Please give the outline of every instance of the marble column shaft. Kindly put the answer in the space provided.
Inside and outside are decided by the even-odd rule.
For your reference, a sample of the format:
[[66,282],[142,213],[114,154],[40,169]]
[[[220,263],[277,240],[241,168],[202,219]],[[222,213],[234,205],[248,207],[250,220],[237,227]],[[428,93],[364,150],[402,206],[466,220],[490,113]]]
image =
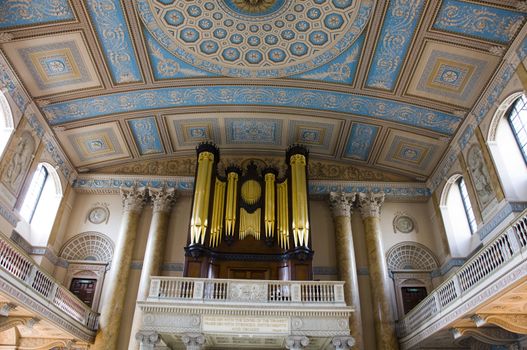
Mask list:
[[106,300],[103,306],[99,322],[99,331],[96,337],[95,342],[91,349],[96,350],[115,350],[117,346],[125,298],[129,276],[131,259],[135,242],[139,218],[146,199],[146,188],[121,188],[121,195],[123,202],[123,208],[122,221],[114,255],[112,260],[109,278],[104,282],[109,284],[107,288]]
[[350,318],[350,328],[351,334],[355,340],[355,349],[363,349],[361,308],[360,301],[356,262],[351,222],[352,208],[356,193],[336,193],[332,192],[330,195],[330,204],[332,211],[335,227],[336,248],[338,267],[339,279],[345,282],[344,289],[345,299],[348,305],[353,307],[354,311]]
[[382,236],[380,224],[380,212],[381,206],[384,201],[384,193],[359,193],[358,197],[359,207],[364,226],[366,242],[372,298],[375,330],[377,346],[378,350],[395,350],[399,349],[398,341],[395,332],[395,325],[390,304],[390,293],[386,262],[384,256],[382,244]]
[[[137,296],[137,301],[145,301],[148,295],[151,276],[159,276],[164,257],[164,250],[172,206],[175,202],[175,192],[174,188],[168,189],[157,189],[149,188],[149,191],[153,206],[153,211],[141,273]],[[142,322],[142,311],[136,306],[132,326],[132,334],[136,333],[140,330]],[[135,349],[139,348],[139,344],[136,338],[132,337],[130,339],[129,349]]]
[[175,201],[175,189],[151,189],[150,187],[149,191],[153,204],[153,214],[150,226],[148,238],[142,268],[140,282],[138,291],[137,300],[145,300],[148,294],[149,289],[150,277],[159,275],[161,271],[161,267],[164,259],[164,250],[170,217],[170,213]]

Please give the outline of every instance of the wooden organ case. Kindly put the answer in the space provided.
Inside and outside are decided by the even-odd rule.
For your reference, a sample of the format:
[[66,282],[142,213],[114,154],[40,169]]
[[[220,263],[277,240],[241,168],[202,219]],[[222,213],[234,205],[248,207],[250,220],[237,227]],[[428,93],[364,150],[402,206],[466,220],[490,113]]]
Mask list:
[[225,169],[225,175],[218,174],[219,151],[214,144],[202,143],[197,148],[197,166],[188,240],[185,249],[185,277],[227,278],[231,279],[312,280],[312,257],[307,180],[308,150],[301,145],[293,145],[286,151],[286,161],[287,169],[284,176],[279,177],[277,169],[271,167],[259,168],[251,161],[244,168],[232,165]]

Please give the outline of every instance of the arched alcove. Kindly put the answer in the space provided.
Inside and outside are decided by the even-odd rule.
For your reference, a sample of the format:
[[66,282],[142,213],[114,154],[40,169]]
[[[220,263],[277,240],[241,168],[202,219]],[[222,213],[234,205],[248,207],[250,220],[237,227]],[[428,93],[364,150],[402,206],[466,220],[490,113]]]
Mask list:
[[68,268],[65,280],[65,285],[75,294],[88,305],[97,310],[99,305],[102,291],[105,274],[113,257],[114,249],[114,244],[110,238],[101,233],[93,231],[87,231],[74,236],[64,243],[59,253],[60,257],[68,261]]
[[401,318],[412,308],[425,298],[432,289],[431,272],[438,268],[438,263],[436,258],[432,251],[425,246],[419,243],[407,241],[408,242],[402,242],[392,247],[386,254],[387,266],[393,277],[396,301],[399,318]]

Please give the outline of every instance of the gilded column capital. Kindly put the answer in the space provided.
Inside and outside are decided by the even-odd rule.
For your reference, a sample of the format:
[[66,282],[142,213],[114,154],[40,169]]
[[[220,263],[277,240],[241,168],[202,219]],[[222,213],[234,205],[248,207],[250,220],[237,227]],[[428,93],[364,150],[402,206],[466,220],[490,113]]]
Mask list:
[[369,192],[367,193],[359,193],[357,197],[358,199],[359,208],[362,218],[365,219],[371,217],[380,217],[381,207],[383,203],[386,195],[382,192],[378,193]]
[[129,211],[138,212],[142,210],[146,201],[146,188],[142,187],[138,188],[134,186],[132,187],[121,187],[120,190],[123,206],[123,211]]
[[149,193],[152,199],[153,209],[154,212],[170,212],[170,211],[175,203],[176,197],[176,192],[174,188],[163,188],[158,189],[154,188],[148,188]]
[[332,192],[331,191],[329,199],[330,206],[334,218],[339,217],[351,217],[352,211],[353,202],[356,196],[356,193]]

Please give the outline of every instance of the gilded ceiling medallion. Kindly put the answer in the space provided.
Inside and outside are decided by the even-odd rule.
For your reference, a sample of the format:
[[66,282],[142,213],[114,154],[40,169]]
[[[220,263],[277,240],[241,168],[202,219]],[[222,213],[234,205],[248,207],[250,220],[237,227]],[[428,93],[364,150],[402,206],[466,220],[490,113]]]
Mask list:
[[241,11],[246,12],[258,14],[256,13],[262,13],[267,11],[274,6],[277,2],[276,0],[233,0],[234,5],[238,7]]

